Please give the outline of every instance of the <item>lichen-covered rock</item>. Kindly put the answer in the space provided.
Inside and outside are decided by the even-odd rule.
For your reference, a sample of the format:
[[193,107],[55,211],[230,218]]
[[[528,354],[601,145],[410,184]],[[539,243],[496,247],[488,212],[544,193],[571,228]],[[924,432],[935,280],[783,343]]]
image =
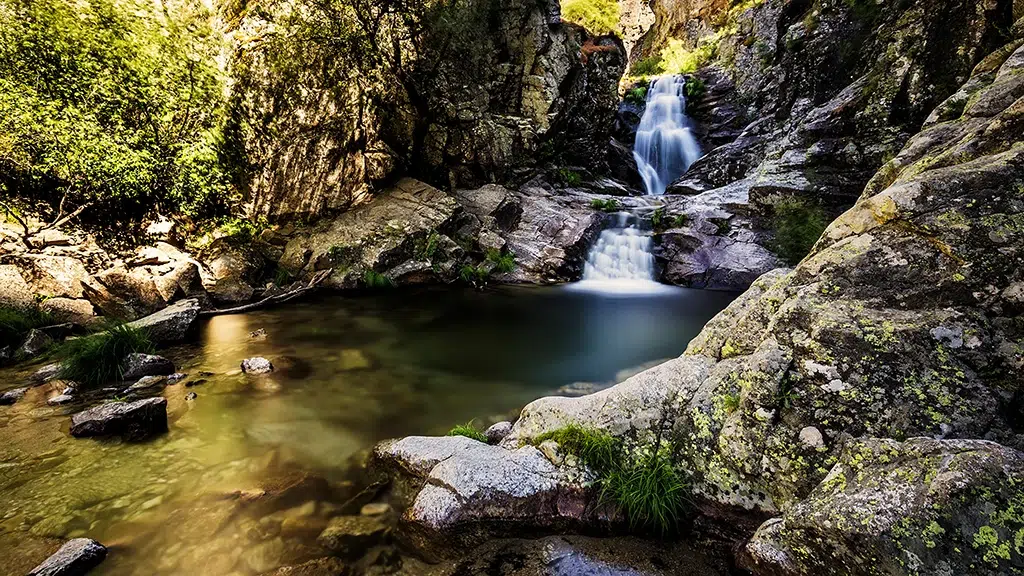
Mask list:
[[1024,454],[988,441],[914,439],[902,443],[892,440],[870,439],[848,443],[837,463],[818,487],[781,517],[764,523],[746,546],[741,557],[747,569],[766,576],[791,576],[814,574],[843,576],[947,574],[997,575],[1019,573],[1024,566]]
[[76,437],[119,436],[129,440],[142,440],[167,431],[167,400],[161,397],[144,399],[133,402],[109,402],[72,415],[71,434]]
[[165,376],[174,373],[175,368],[173,362],[161,356],[141,353],[131,353],[123,359],[122,368],[122,378],[125,380],[135,380],[145,376]]
[[487,438],[489,443],[496,444],[505,438],[511,431],[512,427],[512,423],[508,421],[502,421],[504,422],[499,422],[492,425],[485,430],[484,434]]
[[131,326],[145,330],[147,335],[152,342],[156,344],[172,343],[185,339],[199,314],[200,306],[198,299],[185,299],[177,302],[155,313],[130,323]]
[[243,373],[252,374],[266,374],[272,372],[274,368],[273,364],[265,358],[261,357],[253,357],[242,361],[240,367]]
[[82,576],[100,564],[106,558],[107,550],[102,544],[87,538],[75,538],[67,542],[56,552],[29,572],[29,576]]

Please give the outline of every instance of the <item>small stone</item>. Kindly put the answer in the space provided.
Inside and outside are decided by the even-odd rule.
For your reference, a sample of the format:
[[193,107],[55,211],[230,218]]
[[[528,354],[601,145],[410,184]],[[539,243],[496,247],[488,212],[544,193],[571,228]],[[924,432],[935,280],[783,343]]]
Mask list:
[[175,373],[167,376],[167,384],[171,385],[175,384],[187,377],[187,374],[183,373]]
[[0,405],[11,405],[15,403],[24,396],[28,389],[27,387],[20,387],[22,388],[17,388],[7,391],[0,395]]
[[186,394],[185,399],[186,401],[190,401],[194,400],[199,396],[194,392],[190,392]]
[[62,366],[58,363],[53,363],[42,367],[31,375],[30,380],[34,386],[46,383],[57,378],[61,371]]
[[263,327],[254,331],[250,332],[249,337],[254,340],[265,340],[267,336],[267,332]]
[[807,447],[815,449],[823,448],[825,446],[822,434],[816,427],[809,426],[803,428],[799,433],[799,440]]
[[60,395],[50,398],[46,401],[48,405],[61,405],[69,403],[74,401],[75,399],[72,395],[68,394],[60,394]]
[[388,503],[382,502],[378,502],[374,503],[369,503],[363,506],[360,510],[360,514],[363,516],[379,516],[387,514],[391,511],[391,507]]
[[372,366],[371,362],[364,352],[358,349],[344,349],[340,351],[341,369],[345,371],[367,369]]
[[96,541],[86,538],[77,538],[67,542],[56,552],[29,572],[29,576],[78,576],[83,575],[103,561],[107,553],[107,549]]
[[264,374],[272,372],[274,368],[270,361],[261,357],[254,357],[242,361],[241,366],[242,372],[250,374]]
[[563,457],[560,452],[558,443],[553,440],[546,440],[537,447],[549,462],[556,466],[561,464],[563,460]]
[[298,538],[309,539],[317,537],[326,527],[328,523],[326,519],[313,516],[287,517],[281,522],[280,529],[281,536],[285,538]]
[[153,375],[151,376],[145,376],[141,378],[135,383],[128,388],[128,390],[135,390],[151,388],[159,386],[167,380],[167,378],[163,376]]
[[388,533],[388,526],[377,517],[363,516],[341,516],[331,520],[328,526],[317,539],[317,543],[328,550],[342,556],[352,555],[376,545],[382,542]]
[[511,431],[512,427],[512,423],[508,421],[504,421],[491,425],[484,433],[487,438],[489,444],[497,444],[507,436]]
[[130,440],[140,440],[167,431],[166,398],[149,398],[133,402],[114,402],[103,404],[73,415],[72,419],[71,434],[76,437],[83,437],[117,435]]
[[126,380],[135,380],[144,376],[158,375],[165,376],[174,373],[174,364],[169,360],[161,356],[138,353],[132,353],[125,358],[124,365],[125,367],[121,377]]

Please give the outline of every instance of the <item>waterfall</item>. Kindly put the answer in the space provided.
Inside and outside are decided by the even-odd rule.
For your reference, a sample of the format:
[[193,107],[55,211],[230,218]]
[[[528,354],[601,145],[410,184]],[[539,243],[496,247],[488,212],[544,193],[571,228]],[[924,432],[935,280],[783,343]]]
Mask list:
[[572,285],[576,289],[601,292],[620,293],[641,293],[660,292],[670,288],[655,281],[655,260],[652,251],[652,237],[640,229],[638,217],[626,212],[616,213],[617,221],[614,227],[602,231],[597,241],[590,250],[585,263],[582,281]]
[[692,133],[689,120],[685,113],[685,79],[682,75],[664,76],[652,81],[648,89],[646,107],[637,131],[634,149],[634,156],[647,193],[651,195],[662,195],[669,184],[682,175],[701,154],[700,147]]

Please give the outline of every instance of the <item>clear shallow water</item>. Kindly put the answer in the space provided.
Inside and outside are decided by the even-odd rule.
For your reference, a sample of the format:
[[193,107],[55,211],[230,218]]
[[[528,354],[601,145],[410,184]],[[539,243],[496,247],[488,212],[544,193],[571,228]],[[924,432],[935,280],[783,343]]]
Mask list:
[[[170,419],[169,433],[143,444],[69,438],[69,414],[83,407],[47,407],[45,399],[61,392],[58,383],[33,389],[17,404],[0,410],[0,574],[23,574],[67,537],[90,536],[111,547],[111,554],[95,574],[254,574],[325,554],[314,542],[327,517],[351,512],[350,464],[380,439],[410,434],[443,433],[454,424],[477,418],[491,420],[513,412],[529,401],[573,382],[613,382],[645,363],[678,355],[703,324],[734,297],[730,294],[667,288],[655,293],[624,295],[560,288],[502,288],[485,292],[450,290],[392,291],[364,297],[334,298],[242,315],[216,317],[203,327],[198,342],[164,351],[190,379],[165,389]],[[272,375],[255,377],[238,374],[239,361],[259,354],[272,360],[278,369]],[[2,390],[21,385],[24,369],[0,372]],[[264,340],[249,337],[257,328],[267,331]],[[246,502],[262,493],[269,495],[252,506]],[[199,397],[189,402],[184,396],[194,390]]]

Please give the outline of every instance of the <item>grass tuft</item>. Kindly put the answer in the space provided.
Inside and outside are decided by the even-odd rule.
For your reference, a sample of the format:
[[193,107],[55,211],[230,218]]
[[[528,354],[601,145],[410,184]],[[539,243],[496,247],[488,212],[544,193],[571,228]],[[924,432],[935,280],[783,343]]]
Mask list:
[[605,199],[595,198],[590,203],[591,208],[607,212],[617,212],[620,208],[619,201],[613,198],[609,198]]
[[553,440],[559,444],[563,451],[574,455],[586,465],[600,475],[615,469],[620,458],[620,446],[618,441],[608,433],[583,427],[578,424],[573,423],[564,427],[542,434],[533,440],[535,445],[548,440]]
[[494,271],[501,273],[508,273],[513,272],[516,266],[514,254],[510,252],[504,253],[500,250],[494,249],[489,249],[487,252],[486,259],[494,265]]
[[20,308],[5,306],[0,306],[0,348],[8,346],[17,347],[22,343],[26,335],[31,329],[53,324],[52,318],[46,313],[36,308]]
[[560,180],[566,185],[572,187],[579,186],[582,182],[582,176],[580,173],[570,169],[564,168],[560,168],[557,173]]
[[104,331],[80,338],[68,340],[57,349],[56,356],[60,359],[61,367],[60,378],[73,381],[87,387],[96,387],[112,381],[121,379],[124,359],[131,353],[152,353],[153,346],[145,331],[127,324],[111,324]]
[[386,289],[394,287],[394,282],[387,275],[371,270],[367,270],[363,276],[363,282],[366,288],[371,289]]
[[468,264],[460,268],[460,279],[464,282],[475,285],[481,285],[486,283],[489,277],[489,272],[485,266],[475,266]]
[[484,434],[484,433],[477,429],[473,421],[470,421],[469,423],[457,425],[448,432],[447,436],[462,436],[485,443],[489,442]]

